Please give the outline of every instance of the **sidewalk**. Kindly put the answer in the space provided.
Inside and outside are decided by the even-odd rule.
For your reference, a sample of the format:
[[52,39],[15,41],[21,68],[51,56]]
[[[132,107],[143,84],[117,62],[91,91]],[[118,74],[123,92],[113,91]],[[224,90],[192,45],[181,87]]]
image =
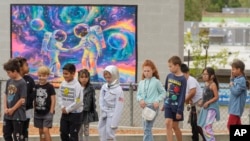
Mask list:
[[[117,135],[117,141],[142,141],[143,135],[141,134],[137,134],[133,135]],[[216,136],[216,140],[221,141],[229,141],[229,135],[227,134],[223,134],[217,133]],[[154,135],[154,140],[157,141],[161,141],[166,140],[166,135],[164,134],[162,135]],[[183,139],[181,140],[186,141],[192,141],[191,136],[191,134],[187,133],[189,134],[184,133],[186,134],[183,134]],[[95,135],[91,135],[89,139],[92,141],[99,141],[99,136]],[[39,140],[38,136],[34,136],[34,135],[29,138],[29,141],[35,141]],[[59,135],[53,135],[52,138],[53,141],[60,141],[60,139]],[[4,141],[2,137],[0,137],[0,141]],[[201,137],[200,140],[202,140]]]

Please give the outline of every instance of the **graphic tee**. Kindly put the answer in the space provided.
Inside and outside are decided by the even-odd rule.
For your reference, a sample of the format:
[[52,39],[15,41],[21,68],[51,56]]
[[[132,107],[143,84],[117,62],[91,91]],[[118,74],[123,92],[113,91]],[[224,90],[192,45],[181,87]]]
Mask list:
[[[7,82],[5,92],[7,99],[7,108],[12,108],[21,98],[25,98],[26,100],[27,92],[26,93],[27,89],[26,83],[24,79],[17,80],[9,79]],[[25,104],[23,104],[17,109],[16,110],[12,115],[5,114],[4,117],[5,119],[12,120],[16,120],[25,121],[26,119],[25,108]]]
[[46,85],[36,85],[36,92],[34,102],[35,100],[35,114],[43,115],[47,115],[45,114],[49,113],[51,105],[51,96],[56,94],[55,91],[54,86],[49,83],[44,84]]
[[165,107],[167,107],[171,108],[172,112],[179,112],[177,113],[182,114],[184,109],[184,104],[186,89],[186,85],[187,81],[186,79],[183,75],[181,76],[176,76],[172,73],[171,73],[167,76],[165,84],[165,88],[167,92],[167,96],[165,100]]

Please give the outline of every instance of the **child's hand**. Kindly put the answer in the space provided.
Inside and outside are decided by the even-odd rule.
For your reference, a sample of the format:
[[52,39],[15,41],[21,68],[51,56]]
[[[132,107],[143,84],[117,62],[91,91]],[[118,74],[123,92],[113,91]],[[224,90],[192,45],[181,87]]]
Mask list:
[[63,114],[67,114],[66,108],[64,108],[66,107],[62,108],[62,112]]
[[141,108],[145,108],[146,104],[144,100],[141,100],[140,102],[140,106]]
[[207,103],[206,101],[203,106],[205,108],[207,108],[209,105],[208,101]]
[[155,102],[153,103],[154,109],[158,109],[159,107],[159,103],[157,102]]
[[8,115],[8,108],[7,108],[5,109],[4,110],[4,114]]
[[14,109],[13,108],[9,108],[8,111],[8,115],[11,116],[13,115],[14,111]]
[[162,106],[161,111],[164,111],[165,107],[164,109],[164,106]]
[[229,85],[231,87],[235,84],[232,82],[230,82]]
[[55,113],[55,110],[50,110],[50,113],[53,114]]
[[202,105],[203,101],[201,99],[198,103],[198,106],[202,107]]
[[181,115],[177,113],[176,116],[176,118],[177,120],[182,118],[182,115]]

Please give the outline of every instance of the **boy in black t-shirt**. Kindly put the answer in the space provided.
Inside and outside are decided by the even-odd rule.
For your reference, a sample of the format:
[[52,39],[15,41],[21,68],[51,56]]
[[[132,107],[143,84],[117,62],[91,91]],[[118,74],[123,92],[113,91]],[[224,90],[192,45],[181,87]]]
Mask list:
[[36,86],[36,91],[34,103],[35,107],[34,122],[34,126],[38,128],[39,128],[40,140],[41,141],[51,141],[51,137],[49,132],[49,128],[51,128],[53,123],[53,117],[55,106],[55,94],[56,94],[53,86],[47,81],[49,76],[50,72],[49,68],[45,66],[41,66],[38,70],[38,77],[39,81],[37,85]]
[[26,82],[27,88],[26,106],[26,120],[24,121],[23,130],[24,137],[25,141],[28,141],[28,131],[30,120],[33,116],[33,102],[35,94],[35,83],[32,77],[28,75],[29,71],[29,67],[27,61],[27,59],[23,57],[17,57],[18,60],[20,64],[20,74]]
[[7,73],[10,79],[7,81],[6,85],[4,101],[4,111],[3,130],[3,134],[4,140],[9,141],[13,141],[13,137],[15,141],[24,141],[23,130],[22,126],[23,126],[24,121],[26,120],[25,109],[25,101],[27,93],[27,88],[25,80],[24,80],[20,74],[20,64],[18,60],[16,59],[10,59],[9,61],[4,64],[4,69]]

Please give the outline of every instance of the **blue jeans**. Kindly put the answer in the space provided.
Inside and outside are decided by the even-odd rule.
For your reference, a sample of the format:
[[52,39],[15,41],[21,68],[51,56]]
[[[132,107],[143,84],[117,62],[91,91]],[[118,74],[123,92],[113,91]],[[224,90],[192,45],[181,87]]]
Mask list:
[[143,141],[154,141],[152,133],[152,128],[155,120],[158,114],[158,109],[154,109],[153,106],[154,105],[148,105],[146,106],[156,111],[156,115],[154,119],[152,121],[144,120],[143,118],[143,126],[144,132]]

